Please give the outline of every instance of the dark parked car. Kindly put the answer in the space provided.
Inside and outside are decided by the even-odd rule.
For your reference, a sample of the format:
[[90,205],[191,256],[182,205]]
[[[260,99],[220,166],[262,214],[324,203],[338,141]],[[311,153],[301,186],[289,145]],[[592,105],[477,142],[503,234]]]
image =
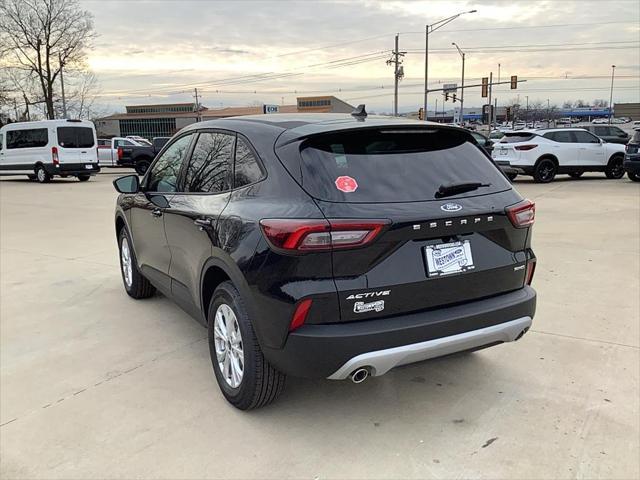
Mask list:
[[636,129],[632,137],[626,145],[623,166],[629,178],[633,181],[640,182],[640,129]]
[[531,285],[536,260],[530,244],[536,206],[519,195],[491,160],[477,148],[469,131],[421,121],[368,117],[362,110],[355,116],[327,114],[250,116],[201,122],[182,129],[161,151],[141,181],[135,174],[113,182],[119,192],[115,220],[124,288],[132,298],[150,297],[158,289],[207,327],[213,369],[222,393],[236,408],[249,409],[268,404],[281,393],[286,375],[363,382],[369,375],[378,376],[399,365],[517,340],[531,327],[537,296]]
[[629,135],[624,131],[620,128],[615,126],[609,125],[587,125],[589,126],[580,127],[589,131],[603,140],[610,143],[626,144],[629,139]]
[[122,145],[122,153],[118,161],[119,164],[125,166],[133,166],[139,175],[144,175],[157,154],[168,141],[171,137],[154,137],[151,146],[141,145],[143,146],[134,146]]

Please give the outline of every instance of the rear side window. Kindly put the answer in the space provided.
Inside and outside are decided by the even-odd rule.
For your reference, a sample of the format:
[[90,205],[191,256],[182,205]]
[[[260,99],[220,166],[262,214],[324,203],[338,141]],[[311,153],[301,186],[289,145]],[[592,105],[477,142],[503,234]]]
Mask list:
[[86,127],[58,127],[57,130],[58,144],[64,148],[90,148],[95,146],[93,129]]
[[234,188],[237,188],[254,183],[262,179],[263,173],[257,160],[253,152],[245,140],[239,136],[237,140],[235,156],[234,179]]
[[511,187],[499,170],[471,141],[467,133],[451,129],[407,130],[376,129],[351,132],[341,132],[315,137],[304,142],[301,149],[303,187],[315,198],[336,202],[402,202],[434,200],[436,191],[443,185],[464,182],[479,182],[491,185],[462,195],[471,196],[507,190]]
[[7,149],[30,148],[45,147],[48,143],[48,130],[45,128],[40,128],[38,129],[12,130],[6,132],[7,138],[6,137]]
[[525,142],[530,140],[536,135],[532,133],[520,132],[514,133],[505,133],[504,137],[500,141],[500,143],[514,143]]
[[189,192],[214,193],[230,190],[230,174],[232,166],[232,158],[235,136],[224,133],[211,133],[207,132],[199,135],[192,155],[185,172],[184,191]]
[[570,143],[574,142],[572,132],[568,131],[560,131],[556,132],[550,132],[543,135],[543,137],[557,142],[564,143]]

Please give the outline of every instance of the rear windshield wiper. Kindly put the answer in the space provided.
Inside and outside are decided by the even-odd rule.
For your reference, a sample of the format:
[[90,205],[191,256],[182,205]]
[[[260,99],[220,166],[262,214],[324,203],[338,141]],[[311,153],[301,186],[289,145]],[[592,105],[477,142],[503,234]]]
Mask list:
[[435,193],[435,197],[438,198],[446,197],[475,190],[481,187],[489,187],[492,183],[470,182],[460,182],[462,183],[444,184],[440,185],[439,189]]

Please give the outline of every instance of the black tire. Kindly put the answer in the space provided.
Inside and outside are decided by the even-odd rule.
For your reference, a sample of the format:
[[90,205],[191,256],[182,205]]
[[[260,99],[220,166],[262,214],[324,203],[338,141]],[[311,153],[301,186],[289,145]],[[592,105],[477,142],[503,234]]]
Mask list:
[[556,164],[552,159],[548,158],[544,158],[539,160],[535,167],[533,176],[536,183],[548,183],[552,181],[555,177],[557,173],[557,168]]
[[[210,303],[207,316],[209,347],[213,369],[220,389],[227,401],[237,408],[243,410],[248,410],[266,406],[275,400],[283,390],[286,376],[272,367],[264,357],[258,342],[242,298],[235,287],[230,281],[222,282],[216,289]],[[238,385],[234,388],[225,377],[220,367],[216,351],[216,343],[215,326],[216,314],[221,305],[225,305],[230,308],[235,316],[235,341],[239,330],[242,355],[242,377]],[[224,322],[229,326],[228,320]]]
[[135,170],[138,175],[142,176],[145,174],[149,167],[151,163],[151,161],[147,159],[141,159],[135,162]]
[[623,157],[619,155],[615,155],[617,156],[612,157],[609,162],[605,170],[605,174],[608,179],[621,179],[624,175],[625,172],[623,166]]
[[77,177],[80,182],[85,182],[89,180],[91,176],[89,175],[78,175]]
[[[137,266],[137,260],[133,249],[131,240],[126,228],[122,228],[118,237],[119,254],[122,278],[124,287],[128,295],[135,299],[142,299],[152,297],[155,293],[156,289],[140,272]],[[123,258],[123,250],[125,243],[129,253],[129,259],[131,267],[131,279],[127,279],[125,262]]]
[[516,173],[507,173],[507,178],[508,176],[509,180],[513,182],[517,177],[519,175]]
[[571,178],[576,179],[580,178],[583,174],[585,172],[571,172],[568,174]]
[[627,172],[628,178],[633,181],[636,182],[640,182],[640,174],[629,172]]
[[50,181],[51,177],[46,171],[42,165],[37,165],[35,168],[35,180],[39,182],[40,183],[46,183]]

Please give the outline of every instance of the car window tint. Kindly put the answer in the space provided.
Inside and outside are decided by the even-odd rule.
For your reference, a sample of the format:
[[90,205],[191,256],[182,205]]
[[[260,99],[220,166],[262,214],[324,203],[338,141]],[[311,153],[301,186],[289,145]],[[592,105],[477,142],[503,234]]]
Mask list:
[[599,139],[597,137],[590,133],[586,131],[581,131],[577,130],[577,131],[572,132],[575,137],[577,143],[599,143]]
[[207,132],[200,134],[185,173],[184,192],[205,192],[213,193],[225,191],[230,189],[230,176],[235,135],[221,133],[211,133]]
[[64,148],[90,148],[95,145],[94,138],[94,132],[92,128],[84,127],[58,127],[57,130],[58,144]]
[[48,143],[48,130],[44,127],[39,129],[34,129],[14,130],[6,132],[6,139],[7,149],[28,148],[45,147]]
[[545,137],[557,142],[564,143],[571,143],[573,142],[573,138],[571,134],[571,132],[565,131],[561,131],[557,132],[552,132],[545,134]]
[[177,180],[182,160],[189,145],[192,135],[190,134],[179,138],[168,147],[152,166],[149,173],[146,190],[153,192],[176,192]]
[[234,187],[238,188],[258,181],[264,176],[258,162],[246,141],[242,138],[238,136],[235,156]]

